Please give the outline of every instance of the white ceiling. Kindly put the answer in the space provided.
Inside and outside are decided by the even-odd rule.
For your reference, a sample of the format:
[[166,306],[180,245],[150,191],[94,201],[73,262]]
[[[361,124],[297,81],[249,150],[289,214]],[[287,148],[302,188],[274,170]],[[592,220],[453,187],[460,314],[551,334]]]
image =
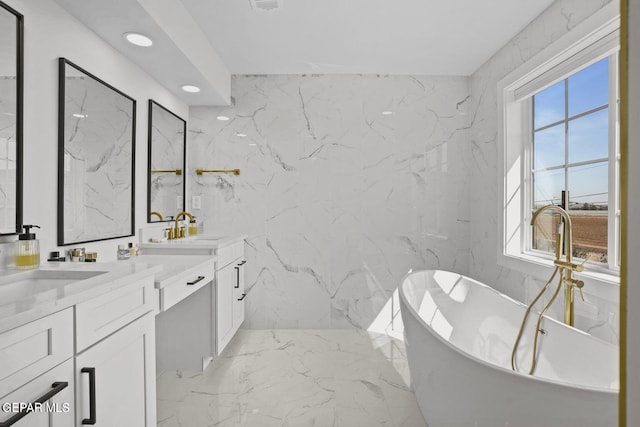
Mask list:
[[398,74],[470,75],[499,49],[554,1],[552,0],[279,0],[281,8],[275,11],[266,12],[253,10],[250,0],[180,0],[198,23],[232,74],[361,73]]
[[[279,0],[281,8],[269,12],[254,10],[249,0],[54,0],[74,16],[138,65],[189,105],[221,105],[229,102],[229,74],[290,74],[319,73],[470,75],[516,34],[554,1],[547,0]],[[154,47],[146,50],[126,44],[121,37],[125,31],[140,31],[155,39]],[[204,89],[200,94],[185,94],[178,88],[185,83],[197,84]]]

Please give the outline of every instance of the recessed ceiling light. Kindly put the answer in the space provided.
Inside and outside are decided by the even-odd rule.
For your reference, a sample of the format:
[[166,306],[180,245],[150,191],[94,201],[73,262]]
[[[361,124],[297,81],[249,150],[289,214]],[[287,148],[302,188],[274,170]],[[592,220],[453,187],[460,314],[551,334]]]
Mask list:
[[128,42],[137,46],[148,47],[152,45],[153,41],[148,37],[142,34],[133,32],[128,32],[122,35]]
[[226,121],[230,120],[229,117],[225,116],[220,115],[222,116],[217,116],[216,119],[222,121]]
[[181,86],[181,88],[183,91],[191,93],[195,93],[200,92],[200,88],[196,86],[192,85],[185,85]]
[[80,118],[84,118],[88,117],[88,115],[75,113],[74,112],[73,117]]
[[382,111],[382,113],[381,114],[386,116],[391,115],[393,115],[393,111]]
[[242,138],[246,137],[247,135],[248,134],[240,133],[236,133],[236,136]]

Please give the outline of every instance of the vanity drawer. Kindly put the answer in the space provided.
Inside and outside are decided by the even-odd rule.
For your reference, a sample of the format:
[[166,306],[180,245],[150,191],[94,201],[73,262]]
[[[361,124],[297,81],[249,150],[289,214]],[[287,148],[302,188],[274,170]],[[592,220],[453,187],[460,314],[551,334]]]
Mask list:
[[220,248],[219,247],[216,254],[218,258],[217,261],[219,270],[235,260],[244,256],[244,240],[240,241]]
[[76,352],[78,353],[110,334],[154,309],[154,286],[153,275],[131,284],[124,286],[106,294],[76,305]]
[[164,311],[168,309],[215,279],[215,263],[209,263],[206,267],[199,266],[188,270],[160,289],[160,311]]
[[74,425],[74,360],[70,358],[63,363],[33,379],[8,395],[0,397],[0,423],[5,423],[22,409],[13,405],[28,404],[35,404],[40,399],[44,400],[41,411],[30,412],[12,426],[18,427],[46,426],[51,427],[68,427]]
[[19,387],[69,358],[73,356],[73,309],[69,308],[0,334],[0,396],[4,396]]

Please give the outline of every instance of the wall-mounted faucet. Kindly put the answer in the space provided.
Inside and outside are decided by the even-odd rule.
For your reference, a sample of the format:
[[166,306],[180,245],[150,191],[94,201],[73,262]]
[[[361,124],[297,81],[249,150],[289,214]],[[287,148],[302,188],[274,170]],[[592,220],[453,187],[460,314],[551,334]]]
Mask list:
[[[533,215],[531,221],[532,227],[541,213],[548,211],[553,211],[559,213],[563,219],[558,227],[556,238],[556,245],[554,265],[560,269],[562,276],[562,280],[565,285],[565,297],[564,322],[570,326],[574,326],[574,288],[578,288],[582,300],[584,301],[584,296],[582,290],[585,282],[572,278],[573,271],[578,272],[583,271],[583,265],[572,263],[573,242],[572,237],[572,224],[570,216],[566,210],[558,206],[552,205],[547,205],[537,210]],[[563,249],[563,243],[565,256],[563,261],[562,257]]]

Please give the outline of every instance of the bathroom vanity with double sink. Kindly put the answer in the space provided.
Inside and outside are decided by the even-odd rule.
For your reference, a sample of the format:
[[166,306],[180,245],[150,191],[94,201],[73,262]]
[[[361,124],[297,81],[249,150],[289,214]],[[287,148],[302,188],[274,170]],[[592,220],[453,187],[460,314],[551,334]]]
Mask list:
[[128,260],[109,263],[48,263],[29,271],[4,271],[0,279],[0,425],[40,426],[105,425],[156,426],[156,396],[155,381],[157,369],[201,370],[222,352],[244,320],[244,236],[197,236],[176,241],[143,245],[146,254]]

